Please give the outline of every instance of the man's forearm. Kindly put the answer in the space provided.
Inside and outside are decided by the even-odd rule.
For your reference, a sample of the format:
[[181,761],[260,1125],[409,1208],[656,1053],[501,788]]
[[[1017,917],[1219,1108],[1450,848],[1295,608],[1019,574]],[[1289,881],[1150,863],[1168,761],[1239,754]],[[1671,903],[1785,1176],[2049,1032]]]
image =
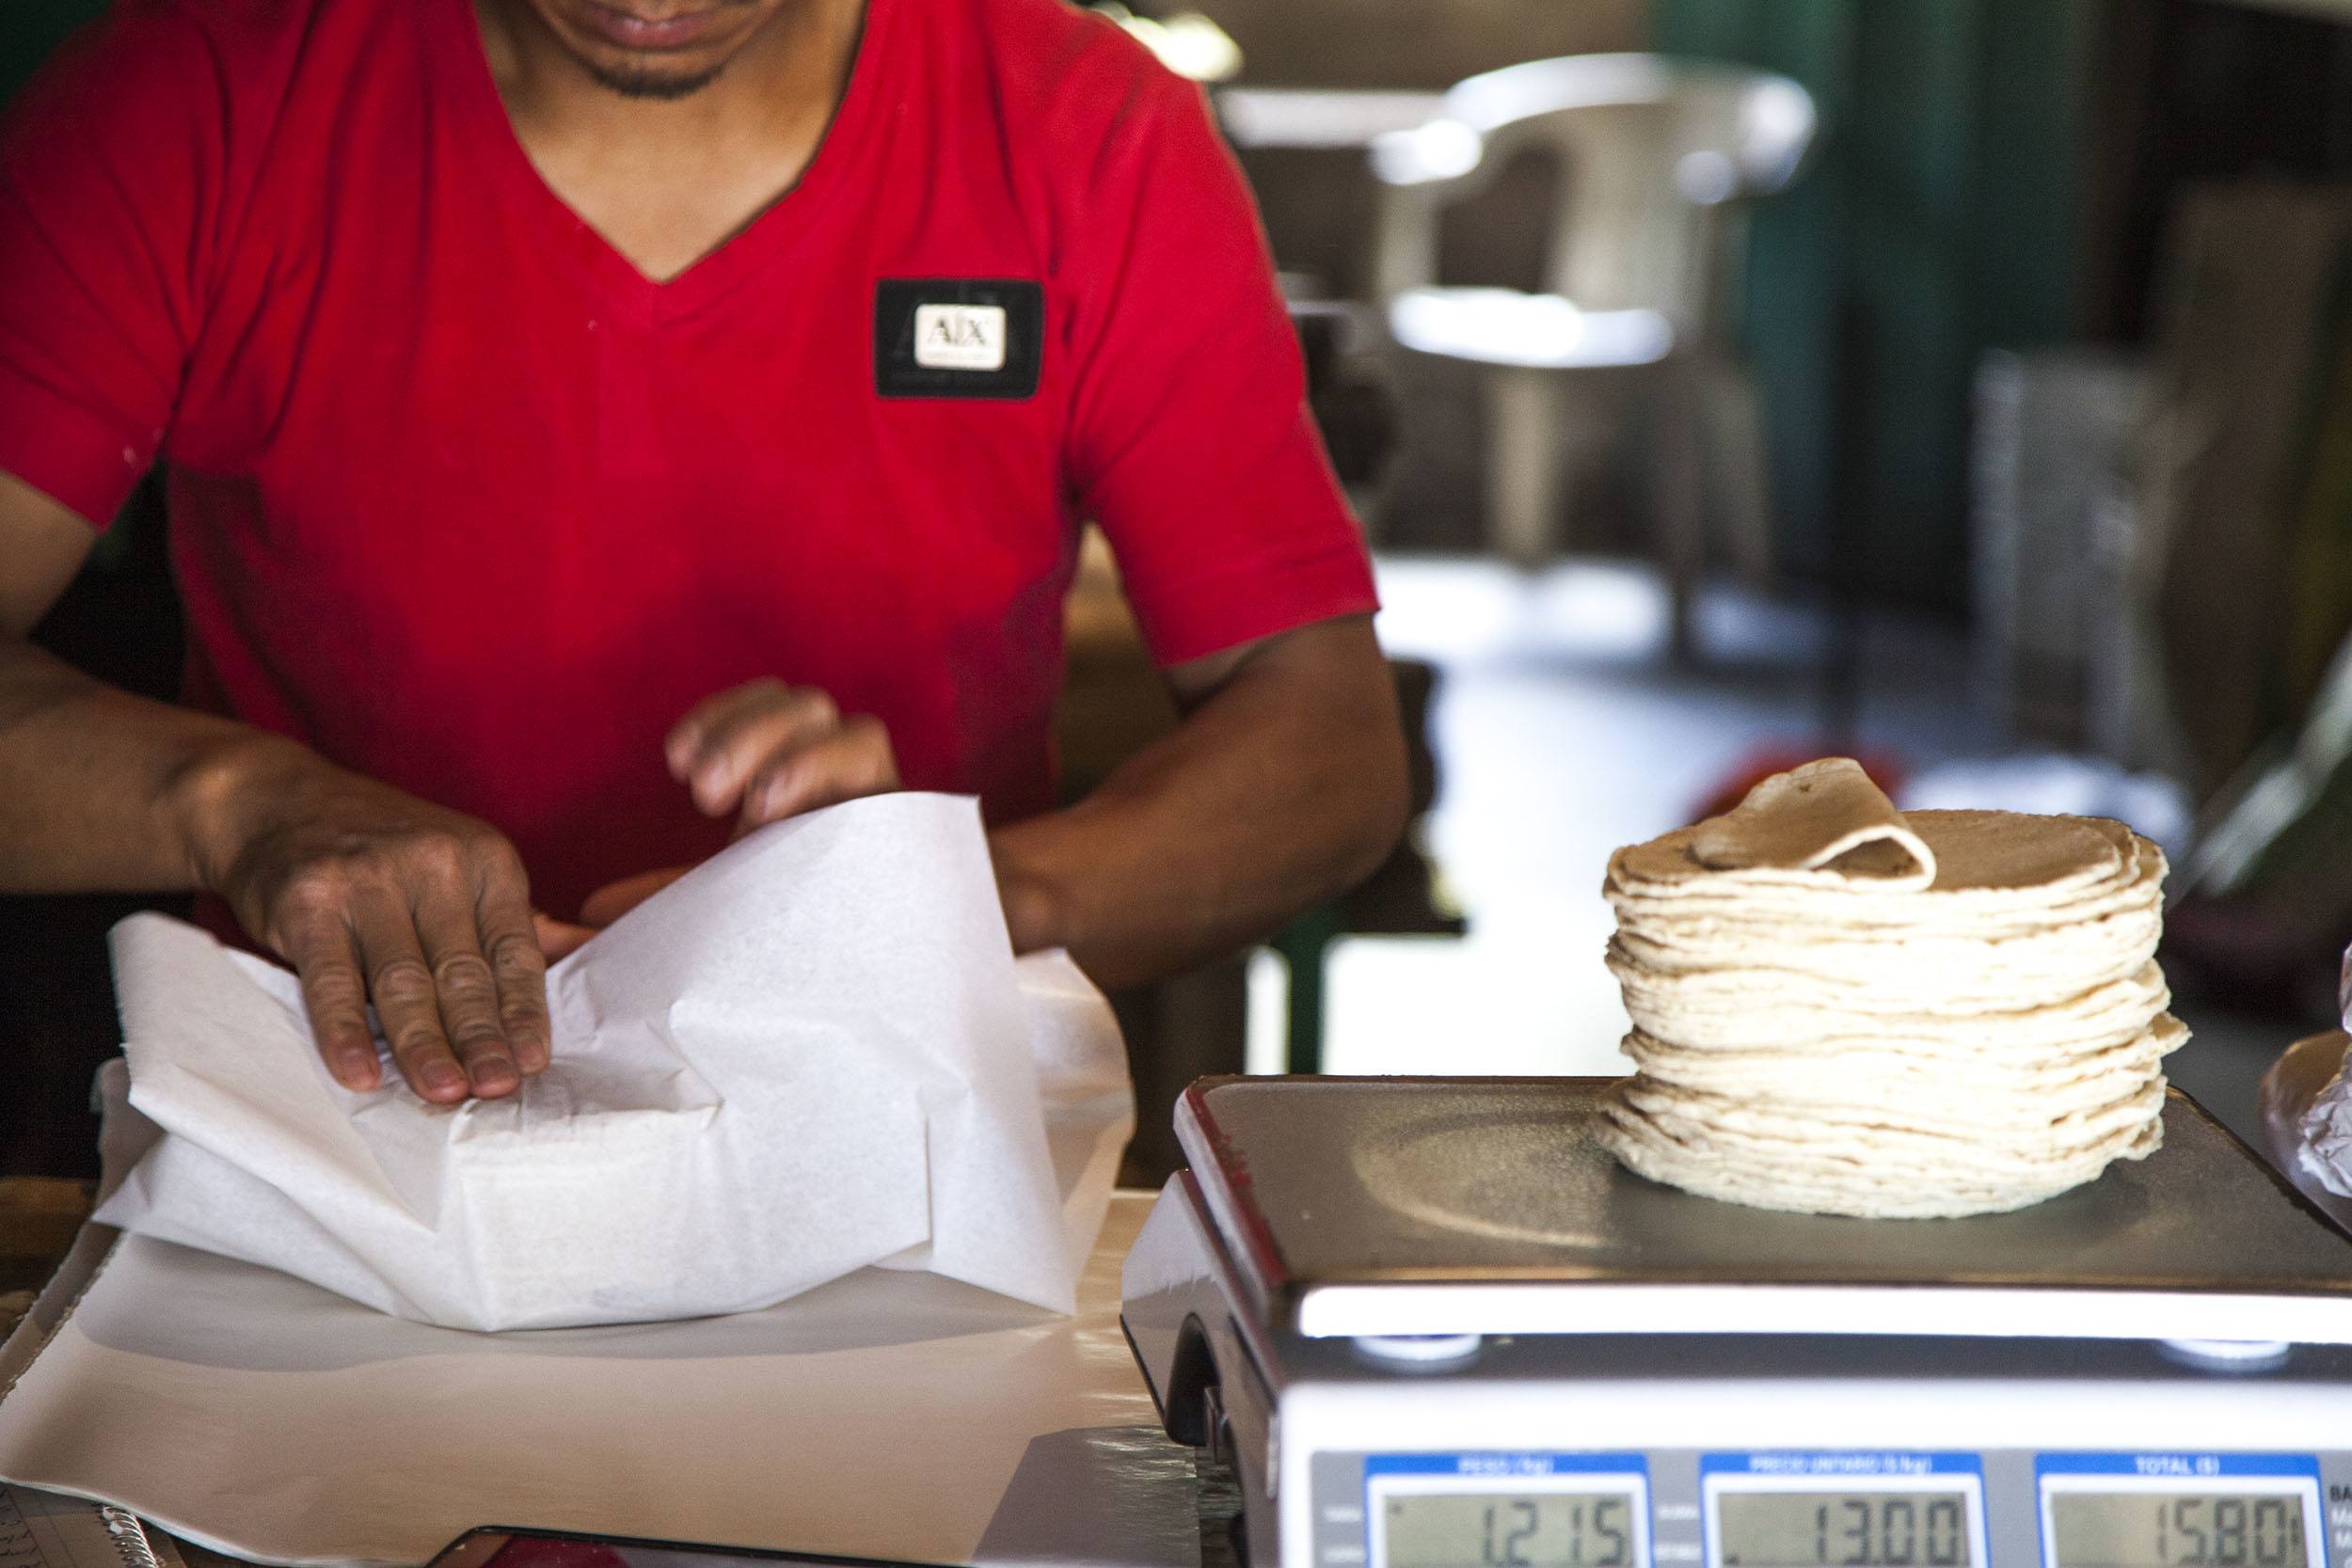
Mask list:
[[1272,932],[1297,911],[1354,885],[1390,851],[1404,825],[1407,787],[1393,689],[1367,623],[1351,621],[1310,627],[1278,640],[1254,655],[1176,730],[1135,757],[1079,805],[997,831],[991,843],[1016,948],[1066,946],[1099,983],[1113,988],[1175,973]]
[[21,638],[0,636],[0,892],[165,891],[200,886],[207,835],[216,831],[235,778],[292,744],[234,722],[129,695],[94,680]]

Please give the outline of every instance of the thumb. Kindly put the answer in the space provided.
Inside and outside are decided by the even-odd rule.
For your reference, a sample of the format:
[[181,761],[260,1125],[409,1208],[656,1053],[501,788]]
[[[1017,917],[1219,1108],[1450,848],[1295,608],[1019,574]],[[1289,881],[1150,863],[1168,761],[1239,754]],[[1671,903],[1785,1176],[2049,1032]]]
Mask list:
[[610,925],[646,899],[684,876],[691,867],[677,866],[644,873],[616,881],[590,895],[583,902],[580,919],[585,926],[599,929]]
[[541,911],[532,911],[534,933],[545,960],[551,963],[574,952],[596,933],[593,927],[558,921]]

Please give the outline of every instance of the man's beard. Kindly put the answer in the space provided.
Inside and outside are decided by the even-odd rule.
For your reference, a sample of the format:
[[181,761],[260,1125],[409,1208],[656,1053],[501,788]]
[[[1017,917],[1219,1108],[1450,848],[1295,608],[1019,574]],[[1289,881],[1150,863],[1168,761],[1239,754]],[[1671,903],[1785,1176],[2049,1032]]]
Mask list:
[[642,69],[611,70],[591,60],[583,60],[591,75],[600,86],[624,97],[640,100],[671,101],[684,99],[707,87],[723,72],[725,60],[700,71],[680,74]]

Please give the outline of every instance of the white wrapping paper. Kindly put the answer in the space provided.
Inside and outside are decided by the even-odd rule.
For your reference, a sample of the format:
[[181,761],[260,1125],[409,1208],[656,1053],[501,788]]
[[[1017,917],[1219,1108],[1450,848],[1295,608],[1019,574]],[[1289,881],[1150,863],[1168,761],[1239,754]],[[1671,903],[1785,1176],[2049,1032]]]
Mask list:
[[758,1309],[869,1264],[930,1271],[1067,1313],[1133,1118],[1123,1057],[1107,1005],[1065,957],[1013,960],[974,801],[902,793],[850,803],[761,830],[653,897],[549,972],[555,1062],[514,1097],[437,1108],[415,1097],[387,1066],[387,1086],[360,1095],[337,1085],[318,1060],[292,975],[163,916],[134,916],[112,938],[134,1103],[167,1133],[99,1212],[103,1223],[278,1269],[396,1316],[481,1330],[648,1321]]

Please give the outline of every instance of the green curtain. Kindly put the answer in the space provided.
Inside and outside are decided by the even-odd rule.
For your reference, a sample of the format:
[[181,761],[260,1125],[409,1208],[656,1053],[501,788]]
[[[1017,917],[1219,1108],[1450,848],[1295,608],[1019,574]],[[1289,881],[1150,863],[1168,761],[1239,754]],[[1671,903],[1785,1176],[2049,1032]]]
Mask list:
[[1800,577],[1834,579],[1856,591],[1957,609],[1965,601],[1967,420],[1974,366],[1987,348],[2044,345],[2071,337],[2076,325],[2078,173],[2094,15],[2092,0],[1656,0],[1652,42],[1662,53],[1738,60],[1788,74],[1816,96],[1823,135],[1804,182],[1756,214],[1743,327],[1766,393],[1784,565]]

